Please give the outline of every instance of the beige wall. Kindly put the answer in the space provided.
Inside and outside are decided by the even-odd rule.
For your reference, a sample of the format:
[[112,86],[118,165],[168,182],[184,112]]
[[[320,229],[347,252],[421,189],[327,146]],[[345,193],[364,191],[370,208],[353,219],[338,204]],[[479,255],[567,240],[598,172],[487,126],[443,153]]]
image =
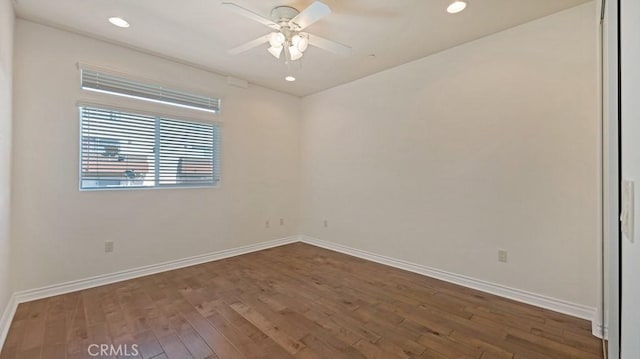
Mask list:
[[[255,86],[244,89],[228,87],[223,77],[118,46],[18,19],[16,23],[14,157],[12,208],[16,290],[30,289],[53,284],[265,241],[297,234],[299,167],[299,98]],[[210,120],[210,115],[195,115],[168,107],[79,90],[78,61],[154,79],[159,82],[222,97],[222,183],[219,189],[164,189],[78,192],[78,115],[76,103],[80,100]],[[115,241],[115,253],[104,253],[104,240]],[[285,226],[279,226],[279,218],[285,218]],[[265,228],[265,220],[271,220],[271,228]]]
[[10,259],[10,195],[11,191],[10,186],[12,123],[12,70],[13,48],[14,16],[13,8],[10,0],[0,0],[0,317],[11,294]]
[[[596,37],[595,6],[592,2],[303,99],[302,148],[302,233],[313,237],[596,308],[598,285],[597,259],[598,235],[598,144]],[[508,264],[497,262],[498,248],[508,250]]]

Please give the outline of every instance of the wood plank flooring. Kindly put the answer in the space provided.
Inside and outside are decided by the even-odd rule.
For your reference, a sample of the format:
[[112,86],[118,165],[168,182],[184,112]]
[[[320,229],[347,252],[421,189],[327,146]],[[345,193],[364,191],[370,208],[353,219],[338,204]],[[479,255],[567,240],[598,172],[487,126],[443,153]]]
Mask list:
[[221,358],[330,359],[353,358],[578,358],[583,359],[602,358],[601,342],[591,335],[591,324],[586,321],[312,246],[298,243],[254,253],[22,304],[18,308],[0,359],[53,358],[91,358],[87,350],[91,344],[112,344],[130,350],[136,343],[138,355],[118,358]]

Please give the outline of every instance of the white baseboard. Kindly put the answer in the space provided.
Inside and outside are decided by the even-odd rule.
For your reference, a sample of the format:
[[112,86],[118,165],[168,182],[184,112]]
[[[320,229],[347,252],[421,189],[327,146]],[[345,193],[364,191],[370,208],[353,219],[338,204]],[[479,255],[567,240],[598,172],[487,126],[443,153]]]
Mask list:
[[597,325],[597,309],[592,307],[582,305],[534,293],[454,273],[369,252],[303,235],[299,237],[301,242],[331,250],[415,273],[499,296],[543,308],[591,321],[594,335],[600,337],[602,332],[601,326]]
[[96,287],[104,285],[154,274],[227,258],[271,248],[300,241],[298,235],[269,241],[205,254],[132,269],[52,285],[34,289],[16,292],[11,297],[0,320],[0,351],[1,351],[18,304],[31,301]]
[[15,296],[18,303],[26,302],[86,289],[154,274],[227,258],[275,247],[299,241],[298,235],[269,241],[215,252],[167,262],[135,268],[113,273],[86,278],[34,289],[16,292]]
[[593,320],[592,323],[592,334],[597,337],[603,339],[608,340],[609,336],[608,335],[608,328],[606,325],[603,327],[600,320]]
[[11,295],[7,304],[5,307],[1,317],[0,318],[0,351],[1,351],[5,341],[8,334],[9,329],[17,308],[18,304],[15,297],[15,294]]

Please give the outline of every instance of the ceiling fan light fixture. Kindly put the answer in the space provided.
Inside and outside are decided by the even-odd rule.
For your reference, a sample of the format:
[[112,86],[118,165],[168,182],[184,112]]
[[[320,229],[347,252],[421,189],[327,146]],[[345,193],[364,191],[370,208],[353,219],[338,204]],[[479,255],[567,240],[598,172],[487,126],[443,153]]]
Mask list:
[[283,48],[282,46],[278,47],[271,46],[268,50],[275,58],[279,59],[283,50]]
[[300,38],[297,44],[296,45],[299,51],[303,52],[307,49],[309,44],[309,40],[308,36],[303,35],[299,35]]
[[447,8],[447,12],[451,14],[455,14],[460,12],[464,10],[468,4],[464,1],[460,0],[456,0],[451,3]]
[[301,37],[300,35],[296,34],[291,39],[292,44],[296,46],[300,43]]
[[272,32],[269,37],[269,42],[271,46],[272,47],[277,48],[281,48],[285,41],[286,40],[284,35],[280,32]]
[[320,0],[314,0],[312,4],[301,11],[289,6],[277,6],[272,9],[270,18],[264,17],[257,12],[225,0],[221,6],[268,27],[273,30],[268,33],[237,47],[231,49],[227,52],[232,55],[236,55],[267,43],[271,44],[268,48],[269,53],[279,60],[284,52],[284,64],[289,66],[291,62],[302,58],[308,46],[313,45],[321,49],[343,56],[349,56],[353,52],[350,47],[331,40],[314,36],[312,44],[309,33],[301,31],[330,14],[332,10]]
[[303,54],[295,45],[291,45],[288,49],[289,51],[290,57],[292,61],[295,61],[301,58],[302,58]]

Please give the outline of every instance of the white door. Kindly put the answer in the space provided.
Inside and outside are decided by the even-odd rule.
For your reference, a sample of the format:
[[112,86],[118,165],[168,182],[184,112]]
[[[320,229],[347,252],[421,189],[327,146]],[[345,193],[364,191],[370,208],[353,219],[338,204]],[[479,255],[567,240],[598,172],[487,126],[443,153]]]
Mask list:
[[635,225],[633,238],[623,235],[621,246],[621,286],[622,290],[621,301],[621,358],[626,359],[640,359],[640,353],[640,0],[620,0],[620,47],[621,55],[620,59],[621,71],[621,139],[622,179],[634,181],[634,199],[635,207],[633,219]]

